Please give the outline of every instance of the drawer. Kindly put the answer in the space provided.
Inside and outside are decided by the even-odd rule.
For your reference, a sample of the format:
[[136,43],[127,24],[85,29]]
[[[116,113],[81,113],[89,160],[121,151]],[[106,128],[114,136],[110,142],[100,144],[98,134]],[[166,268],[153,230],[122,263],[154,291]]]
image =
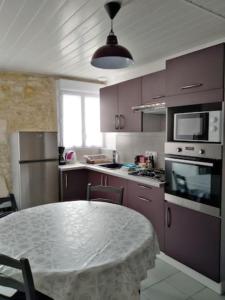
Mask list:
[[163,197],[163,190],[164,189],[151,186],[146,185],[141,183],[133,182],[132,183],[132,191],[137,198],[144,198],[141,200],[145,199],[155,201],[156,199],[156,202],[159,198],[162,199]]
[[160,247],[163,252],[164,248],[164,187],[159,188],[146,185],[135,182],[129,181],[127,183],[127,206],[132,209],[133,209],[142,214],[150,221],[156,231]]

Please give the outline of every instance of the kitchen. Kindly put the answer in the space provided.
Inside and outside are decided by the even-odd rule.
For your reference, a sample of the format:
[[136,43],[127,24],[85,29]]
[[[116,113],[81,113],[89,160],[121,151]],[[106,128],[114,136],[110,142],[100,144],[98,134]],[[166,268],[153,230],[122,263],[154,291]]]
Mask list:
[[[87,183],[99,184],[124,187],[124,205],[142,213],[150,220],[156,231],[162,253],[159,264],[169,263],[180,271],[173,276],[178,276],[185,273],[198,281],[199,289],[187,295],[174,288],[177,299],[189,298],[198,299],[203,295],[207,299],[216,299],[223,290],[224,272],[224,196],[223,185],[220,185],[224,170],[221,166],[224,162],[223,137],[224,57],[224,41],[222,35],[210,40],[202,39],[201,43],[187,41],[186,45],[158,56],[148,65],[130,72],[118,71],[118,78],[110,80],[104,88],[104,82],[82,82],[43,75],[39,76],[17,73],[2,73],[1,89],[4,101],[1,116],[2,127],[1,160],[2,173],[6,177],[8,185],[12,187],[10,171],[10,148],[7,139],[9,134],[15,131],[56,131],[58,122],[59,136],[59,146],[64,146],[62,135],[63,114],[61,116],[62,92],[69,94],[81,94],[85,91],[94,98],[100,88],[100,124],[104,142],[103,147],[84,148],[86,140],[81,140],[81,147],[72,148],[76,153],[78,161],[84,160],[84,155],[105,154],[111,161],[113,149],[118,151],[120,163],[134,163],[135,156],[147,153],[154,156],[156,168],[166,169],[166,186],[156,179],[149,179],[145,176],[133,176],[127,174],[126,168],[112,170],[104,167],[75,163],[74,165],[70,163],[60,167],[60,200],[78,200],[86,198]],[[205,14],[215,20],[215,30],[219,30],[220,23],[225,22],[218,11],[184,2],[177,10],[185,8],[198,15],[202,13],[202,26],[206,26]],[[160,287],[163,293],[163,288],[168,285],[170,276],[164,277],[165,283],[158,281],[156,285],[147,285],[140,296],[147,299]],[[163,0],[158,8],[160,13],[169,8]],[[96,71],[96,74],[105,74],[116,77],[117,71],[108,72]],[[131,10],[134,3],[124,5],[122,11]],[[150,3],[143,2],[142,13]],[[115,27],[117,32],[116,22],[122,17],[118,15],[115,20]],[[163,57],[155,67],[154,61]],[[206,289],[205,285],[216,292]],[[58,102],[54,101],[56,93]],[[92,135],[92,127],[88,135]]]

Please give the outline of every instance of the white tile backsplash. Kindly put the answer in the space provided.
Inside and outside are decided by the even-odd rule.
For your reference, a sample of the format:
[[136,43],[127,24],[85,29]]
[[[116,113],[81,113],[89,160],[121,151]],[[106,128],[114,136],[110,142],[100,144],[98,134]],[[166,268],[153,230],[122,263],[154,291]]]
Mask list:
[[164,168],[165,163],[164,160],[164,150],[165,136],[165,132],[145,132],[141,133],[119,133],[117,134],[105,133],[105,147],[103,150],[104,153],[111,151],[112,149],[111,144],[115,147],[119,154],[119,158],[120,162],[134,162],[134,157],[139,154],[143,154],[147,151],[156,151],[158,154],[157,167]]

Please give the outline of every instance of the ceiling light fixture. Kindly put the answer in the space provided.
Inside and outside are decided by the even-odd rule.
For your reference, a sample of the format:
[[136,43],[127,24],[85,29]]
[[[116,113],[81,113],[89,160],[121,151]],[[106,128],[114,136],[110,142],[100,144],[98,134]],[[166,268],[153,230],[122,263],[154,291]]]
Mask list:
[[103,46],[96,50],[91,60],[91,64],[97,68],[108,69],[118,69],[128,67],[134,63],[133,58],[130,52],[124,47],[118,44],[117,38],[113,30],[113,19],[117,14],[121,7],[121,3],[117,1],[112,1],[105,4],[105,8],[111,20],[111,29],[109,34],[107,38],[106,45]]

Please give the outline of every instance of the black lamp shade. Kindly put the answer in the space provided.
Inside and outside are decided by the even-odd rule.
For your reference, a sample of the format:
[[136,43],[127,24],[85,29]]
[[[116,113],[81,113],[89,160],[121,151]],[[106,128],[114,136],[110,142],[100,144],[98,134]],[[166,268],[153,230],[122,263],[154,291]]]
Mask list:
[[134,63],[133,58],[130,52],[124,47],[118,44],[117,38],[113,31],[113,25],[112,21],[118,12],[122,4],[118,1],[112,1],[105,4],[105,8],[111,20],[111,30],[107,38],[106,44],[98,49],[96,51],[92,57],[91,64],[95,67],[103,69],[119,69],[128,67]]
[[94,54],[90,63],[94,66],[98,68],[107,69],[118,69],[127,67],[133,64],[133,58],[129,51],[124,47],[119,45],[107,45],[100,47]]

